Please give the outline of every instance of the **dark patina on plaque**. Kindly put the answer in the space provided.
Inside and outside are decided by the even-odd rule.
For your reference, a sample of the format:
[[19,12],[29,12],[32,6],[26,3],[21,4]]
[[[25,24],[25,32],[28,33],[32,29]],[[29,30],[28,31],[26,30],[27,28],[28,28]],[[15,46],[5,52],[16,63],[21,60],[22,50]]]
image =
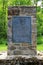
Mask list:
[[31,16],[13,16],[12,19],[12,41],[15,43],[30,43],[31,45],[31,38],[32,34],[31,21]]

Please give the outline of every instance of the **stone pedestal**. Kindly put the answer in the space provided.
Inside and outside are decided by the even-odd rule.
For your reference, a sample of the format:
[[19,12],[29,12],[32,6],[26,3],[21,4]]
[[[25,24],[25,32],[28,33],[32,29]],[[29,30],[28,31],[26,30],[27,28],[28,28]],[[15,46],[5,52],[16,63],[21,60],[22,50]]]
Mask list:
[[[34,6],[15,6],[11,7],[8,7],[8,31],[7,35],[8,39],[8,55],[36,55],[36,44],[37,46],[36,41],[37,34],[36,21],[36,7]],[[31,37],[31,44],[29,43],[25,43],[27,42],[21,43],[23,42],[17,43],[13,42],[12,37],[13,33],[12,32],[12,20],[13,16],[30,16],[31,18],[31,28],[32,26],[31,34],[32,32]]]

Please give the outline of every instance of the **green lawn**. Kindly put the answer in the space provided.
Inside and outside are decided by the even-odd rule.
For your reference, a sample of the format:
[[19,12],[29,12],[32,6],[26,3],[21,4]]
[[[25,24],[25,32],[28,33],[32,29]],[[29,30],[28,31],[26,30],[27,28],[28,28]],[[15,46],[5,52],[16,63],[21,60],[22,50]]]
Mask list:
[[7,50],[7,46],[2,44],[0,46],[0,51],[4,51],[5,50],[6,51]]
[[38,50],[42,51],[41,50],[43,51],[43,44],[39,44],[38,46],[37,44],[37,50]]
[[[4,51],[5,50],[6,51],[7,50],[7,46],[2,44],[0,46],[0,51]],[[43,44],[39,44],[38,46],[37,44],[37,50],[41,50],[40,51],[42,50],[43,52]]]

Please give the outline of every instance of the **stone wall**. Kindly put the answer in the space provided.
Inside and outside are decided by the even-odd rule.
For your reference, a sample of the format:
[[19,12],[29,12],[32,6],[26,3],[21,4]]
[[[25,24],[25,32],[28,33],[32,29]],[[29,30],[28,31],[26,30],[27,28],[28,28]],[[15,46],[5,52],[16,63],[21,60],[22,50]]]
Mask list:
[[[8,31],[7,35],[8,39],[8,55],[25,55],[23,54],[28,55],[35,55],[36,53],[36,44],[37,46],[36,41],[37,34],[36,21],[36,7],[34,6],[15,6],[11,7],[8,7]],[[16,15],[21,16],[31,16],[32,18],[32,23],[31,21],[32,29],[32,44],[31,45],[27,43],[24,43],[16,44],[12,42],[12,16],[18,16]]]

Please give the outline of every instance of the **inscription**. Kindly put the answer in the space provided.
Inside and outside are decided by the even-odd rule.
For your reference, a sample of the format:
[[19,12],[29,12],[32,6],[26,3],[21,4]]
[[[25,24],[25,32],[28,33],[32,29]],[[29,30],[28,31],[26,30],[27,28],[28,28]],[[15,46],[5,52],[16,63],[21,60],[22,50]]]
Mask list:
[[12,41],[15,43],[30,43],[31,45],[31,35],[32,31],[31,24],[31,17],[27,16],[13,16],[12,19]]

